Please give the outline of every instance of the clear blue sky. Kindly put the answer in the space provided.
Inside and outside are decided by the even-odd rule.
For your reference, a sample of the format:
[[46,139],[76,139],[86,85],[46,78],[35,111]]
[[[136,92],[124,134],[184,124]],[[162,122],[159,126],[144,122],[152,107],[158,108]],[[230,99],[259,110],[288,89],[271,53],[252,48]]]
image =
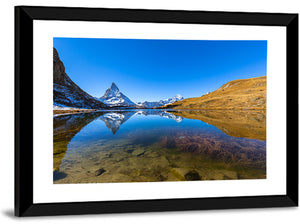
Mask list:
[[53,38],[53,44],[66,68],[66,72],[72,80],[84,90],[93,96],[98,97],[102,96],[111,83],[115,82],[121,91],[134,102],[146,101],[155,101],[171,97],[177,94],[181,94],[184,98],[197,97],[215,90],[227,82],[232,80],[263,76],[267,74],[266,70],[267,58],[267,41],[214,41],[192,40],[152,40],[130,39],[104,39],[82,38]]

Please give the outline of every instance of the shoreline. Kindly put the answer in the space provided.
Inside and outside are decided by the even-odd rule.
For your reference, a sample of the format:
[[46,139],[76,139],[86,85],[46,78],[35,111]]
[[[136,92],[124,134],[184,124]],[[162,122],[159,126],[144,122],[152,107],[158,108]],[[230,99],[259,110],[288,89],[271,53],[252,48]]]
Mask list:
[[115,109],[117,108],[111,109],[84,109],[76,108],[78,109],[73,108],[69,109],[63,108],[65,109],[53,109],[53,118],[56,117],[65,115],[69,115],[81,113],[101,112],[118,111],[126,111],[135,110],[133,111],[140,110],[153,110],[172,111],[264,111],[267,109],[265,108],[239,108],[233,109],[225,108],[223,109],[219,108],[211,109],[213,108],[205,109],[181,109],[161,108],[142,108],[122,109]]
[[53,117],[56,117],[64,115],[68,115],[81,113],[85,113],[96,112],[100,110],[98,109],[74,109],[76,108],[67,109],[63,108],[65,109],[53,109]]

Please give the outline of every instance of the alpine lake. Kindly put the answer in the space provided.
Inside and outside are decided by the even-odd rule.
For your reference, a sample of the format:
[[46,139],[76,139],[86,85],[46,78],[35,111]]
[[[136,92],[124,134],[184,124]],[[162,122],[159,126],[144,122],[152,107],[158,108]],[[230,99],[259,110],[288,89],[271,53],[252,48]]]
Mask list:
[[53,184],[82,183],[143,182],[170,181],[196,181],[250,179],[266,179],[266,110],[243,110],[239,111],[229,110],[164,110],[110,110],[97,112],[72,114],[53,117]]

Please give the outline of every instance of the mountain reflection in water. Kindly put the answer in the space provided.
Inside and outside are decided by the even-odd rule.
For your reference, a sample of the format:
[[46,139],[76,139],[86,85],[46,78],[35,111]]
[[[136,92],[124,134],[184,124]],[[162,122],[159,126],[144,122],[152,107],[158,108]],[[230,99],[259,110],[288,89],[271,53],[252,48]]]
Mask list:
[[179,111],[147,110],[126,110],[112,111],[106,111],[58,116],[53,118],[54,124],[54,130],[53,134],[54,140],[53,159],[54,183],[96,183],[119,182],[171,181],[196,180],[250,179],[266,179],[266,111],[200,111],[184,110]]

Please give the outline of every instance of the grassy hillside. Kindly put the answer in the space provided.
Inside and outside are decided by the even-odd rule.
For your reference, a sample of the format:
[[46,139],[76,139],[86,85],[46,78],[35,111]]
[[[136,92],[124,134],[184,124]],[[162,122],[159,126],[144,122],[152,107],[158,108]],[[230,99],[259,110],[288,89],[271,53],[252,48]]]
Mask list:
[[266,109],[266,76],[261,77],[246,79],[240,79],[228,82],[215,91],[200,97],[191,98],[185,99],[163,107],[161,108],[187,109]]

